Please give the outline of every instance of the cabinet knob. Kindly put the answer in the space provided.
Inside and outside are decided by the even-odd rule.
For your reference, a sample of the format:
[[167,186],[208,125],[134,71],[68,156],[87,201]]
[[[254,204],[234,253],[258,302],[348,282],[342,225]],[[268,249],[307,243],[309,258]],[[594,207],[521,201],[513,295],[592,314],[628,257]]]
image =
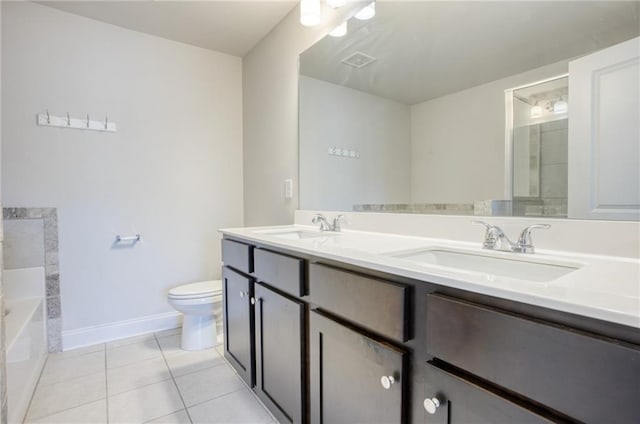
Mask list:
[[243,298],[248,295],[248,292],[246,291],[240,291],[240,297]]
[[389,390],[391,387],[395,382],[395,378],[392,376],[382,376],[380,380],[381,384],[384,389]]
[[250,300],[251,305],[255,305],[256,303],[256,299],[253,297],[251,297]]
[[428,398],[424,400],[423,405],[426,411],[430,414],[435,414],[437,409],[440,405],[440,400],[436,397],[432,397],[434,398]]

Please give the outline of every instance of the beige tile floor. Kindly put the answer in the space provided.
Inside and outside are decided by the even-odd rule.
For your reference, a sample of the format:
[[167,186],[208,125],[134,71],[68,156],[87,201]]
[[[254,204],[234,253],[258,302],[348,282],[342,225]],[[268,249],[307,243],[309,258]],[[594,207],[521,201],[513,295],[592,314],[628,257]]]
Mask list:
[[188,352],[180,349],[180,330],[176,329],[49,355],[27,413],[25,423],[109,423],[120,424],[155,423],[275,423],[273,418],[222,357],[222,346],[202,351]]

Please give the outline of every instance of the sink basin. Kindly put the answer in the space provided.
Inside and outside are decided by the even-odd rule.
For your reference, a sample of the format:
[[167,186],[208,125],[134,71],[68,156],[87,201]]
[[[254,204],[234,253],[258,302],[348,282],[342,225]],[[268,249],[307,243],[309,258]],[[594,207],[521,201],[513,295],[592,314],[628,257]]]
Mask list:
[[537,282],[550,282],[580,268],[580,265],[556,262],[552,263],[535,261],[527,257],[517,259],[498,257],[499,251],[496,256],[484,255],[480,253],[454,249],[436,248],[428,248],[415,251],[397,253],[388,255],[418,263],[439,266],[491,276],[505,277]]
[[317,231],[294,229],[275,229],[271,230],[265,230],[255,231],[255,233],[260,234],[267,235],[283,239],[294,240],[298,240],[311,239],[331,236],[336,234],[334,233],[330,233]]

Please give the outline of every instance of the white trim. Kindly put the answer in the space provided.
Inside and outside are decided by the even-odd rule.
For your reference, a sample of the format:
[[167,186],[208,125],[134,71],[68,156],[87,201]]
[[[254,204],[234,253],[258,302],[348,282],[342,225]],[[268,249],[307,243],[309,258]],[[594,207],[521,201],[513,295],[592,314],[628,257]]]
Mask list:
[[178,312],[169,312],[171,313],[160,314],[142,317],[72,330],[62,332],[63,349],[64,351],[134,336],[152,332],[176,328],[181,326],[182,318],[182,314]]
[[505,90],[505,92],[518,90],[545,83],[553,81],[559,79],[564,78],[569,76],[569,73],[564,73],[559,75],[547,78],[533,82],[525,84]]

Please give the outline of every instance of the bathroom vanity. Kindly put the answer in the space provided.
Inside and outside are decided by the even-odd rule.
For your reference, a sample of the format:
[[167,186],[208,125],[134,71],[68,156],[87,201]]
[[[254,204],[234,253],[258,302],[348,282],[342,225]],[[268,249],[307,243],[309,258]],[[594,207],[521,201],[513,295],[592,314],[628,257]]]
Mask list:
[[[416,259],[433,240],[362,232],[322,233],[306,227],[281,228],[223,230],[222,253],[223,262],[225,357],[280,422],[336,423],[522,423],[555,422],[640,423],[640,324],[633,296],[618,312],[614,311],[622,298],[608,300],[604,291],[595,306],[588,297],[599,290],[583,290],[574,283],[586,275],[599,276],[607,266],[617,267],[617,276],[633,277],[639,265],[632,260],[612,264],[601,258],[546,261],[558,275],[537,273],[531,254],[521,258],[532,279],[498,271],[494,277],[445,266],[420,264]],[[441,239],[437,250],[467,255],[455,245],[444,249]],[[513,254],[496,254],[488,260],[513,260]]]

